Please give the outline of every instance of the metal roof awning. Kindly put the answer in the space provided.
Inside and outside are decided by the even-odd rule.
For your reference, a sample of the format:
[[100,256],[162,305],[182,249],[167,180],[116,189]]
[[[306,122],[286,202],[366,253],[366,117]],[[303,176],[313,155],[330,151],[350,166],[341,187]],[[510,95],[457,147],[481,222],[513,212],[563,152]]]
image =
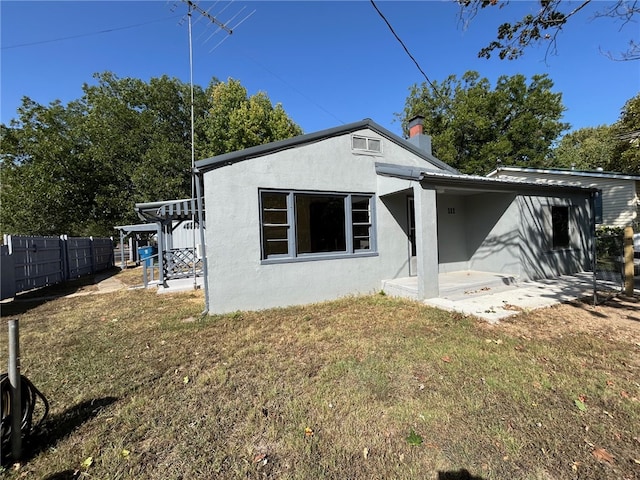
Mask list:
[[444,172],[428,171],[417,167],[380,163],[376,163],[375,168],[378,175],[387,176],[421,182],[424,185],[429,185],[435,188],[448,188],[449,190],[485,192],[566,192],[581,193],[586,194],[599,191],[595,188],[562,184],[544,184],[527,181],[519,181],[462,174],[452,174]]
[[142,220],[150,222],[160,222],[170,220],[188,220],[194,217],[198,220],[198,210],[197,199],[196,198],[185,199],[166,201],[143,203],[139,203],[135,204],[135,211]]

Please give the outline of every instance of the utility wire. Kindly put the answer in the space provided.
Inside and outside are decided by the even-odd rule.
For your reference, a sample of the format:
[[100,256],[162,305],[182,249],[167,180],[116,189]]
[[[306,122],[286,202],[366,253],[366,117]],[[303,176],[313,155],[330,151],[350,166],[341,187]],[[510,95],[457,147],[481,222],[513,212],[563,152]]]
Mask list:
[[113,28],[104,30],[64,37],[28,43],[6,46],[1,47],[1,50],[5,50],[25,47],[44,44],[73,39],[113,32],[128,29],[137,28],[146,25],[180,17],[180,15],[173,16],[127,26]]
[[241,51],[245,56],[261,68],[281,82],[290,89],[295,92],[307,101],[328,115],[332,117],[344,126],[345,122],[323,106],[311,98],[299,89],[268,68],[254,57],[246,51]]
[[446,102],[447,101],[438,91],[414,57],[410,52],[408,48],[402,40],[395,31],[390,23],[384,15],[379,9],[375,3],[374,0],[370,0],[370,2],[376,11],[386,24],[391,32],[395,37],[410,58],[424,77],[426,81],[431,87],[436,95]]
[[379,15],[384,21],[390,30],[397,40],[401,45],[407,54],[414,63],[418,69],[422,74],[430,86],[435,89],[434,85],[432,83],[426,74],[412,54],[410,52],[405,44],[395,31],[390,23],[384,15],[379,9],[375,3],[374,0],[370,0],[370,2],[376,11]]

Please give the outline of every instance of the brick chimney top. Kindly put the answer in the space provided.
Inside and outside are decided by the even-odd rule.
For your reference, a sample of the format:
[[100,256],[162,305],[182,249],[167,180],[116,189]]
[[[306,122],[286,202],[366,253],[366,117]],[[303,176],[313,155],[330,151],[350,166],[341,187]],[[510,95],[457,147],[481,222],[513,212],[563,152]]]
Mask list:
[[431,137],[423,133],[423,125],[424,117],[420,115],[416,115],[410,120],[408,125],[409,129],[409,142],[421,150],[429,155],[432,155]]
[[416,115],[410,120],[408,125],[409,127],[409,138],[424,134],[423,133],[423,125],[424,117],[420,115]]

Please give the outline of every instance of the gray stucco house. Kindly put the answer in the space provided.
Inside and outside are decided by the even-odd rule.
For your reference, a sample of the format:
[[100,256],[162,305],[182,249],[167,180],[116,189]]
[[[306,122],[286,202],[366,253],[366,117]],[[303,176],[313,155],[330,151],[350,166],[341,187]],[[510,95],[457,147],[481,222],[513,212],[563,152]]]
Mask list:
[[554,277],[590,269],[593,225],[592,205],[594,190],[564,185],[541,185],[464,175],[431,155],[430,138],[422,133],[421,118],[411,123],[411,139],[404,140],[369,119],[196,162],[196,170],[204,187],[206,218],[207,301],[210,314],[318,302],[353,294],[379,292],[384,282],[411,278],[414,299],[439,297],[439,276],[456,271],[485,271],[509,274],[523,280]]

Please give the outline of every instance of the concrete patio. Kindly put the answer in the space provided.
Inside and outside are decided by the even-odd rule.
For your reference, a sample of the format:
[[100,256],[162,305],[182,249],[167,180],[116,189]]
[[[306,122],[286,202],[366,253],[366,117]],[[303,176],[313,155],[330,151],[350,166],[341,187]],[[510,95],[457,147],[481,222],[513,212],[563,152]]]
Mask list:
[[[440,297],[423,300],[426,304],[447,310],[474,315],[493,323],[522,311],[541,308],[593,295],[594,291],[593,273],[586,272],[549,279],[525,282],[518,282],[517,277],[490,272],[464,271],[439,274]],[[384,281],[382,288],[388,295],[417,299],[417,277],[404,278]],[[620,290],[615,283],[598,280],[598,290],[616,292]]]

